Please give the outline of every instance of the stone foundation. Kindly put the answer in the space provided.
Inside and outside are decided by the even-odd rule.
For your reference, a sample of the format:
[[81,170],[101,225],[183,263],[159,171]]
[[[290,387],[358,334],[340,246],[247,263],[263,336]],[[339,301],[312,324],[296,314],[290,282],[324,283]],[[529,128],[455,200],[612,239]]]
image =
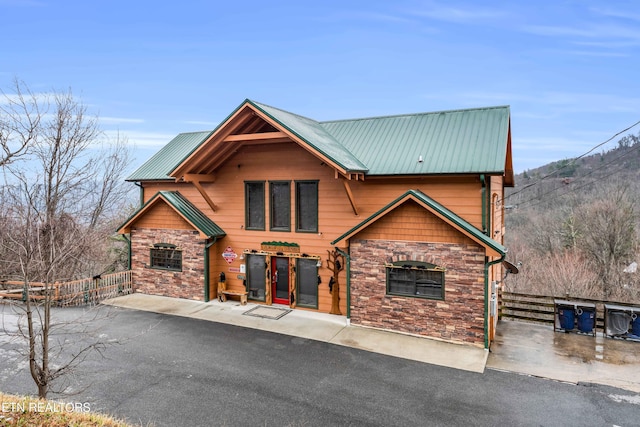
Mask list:
[[[197,230],[175,230],[140,228],[131,228],[132,280],[136,291],[147,294],[198,300],[204,300],[204,241],[199,238]],[[175,271],[150,268],[150,248],[157,243],[169,243],[175,245],[182,250],[182,271]]]
[[[451,341],[484,346],[484,249],[474,244],[423,243],[418,242],[371,240],[352,240],[350,245],[351,265],[351,323],[359,325],[398,331]],[[416,297],[392,296],[386,294],[386,263],[404,260],[412,260],[430,263],[446,268],[445,277],[445,300],[435,300]]]

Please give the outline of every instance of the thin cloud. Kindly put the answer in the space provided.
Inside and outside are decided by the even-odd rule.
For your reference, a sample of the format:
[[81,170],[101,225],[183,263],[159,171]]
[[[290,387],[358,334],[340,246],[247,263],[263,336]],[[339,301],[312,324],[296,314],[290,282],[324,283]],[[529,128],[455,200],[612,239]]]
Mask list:
[[631,13],[627,11],[616,10],[607,8],[608,9],[598,8],[590,8],[590,11],[597,14],[608,17],[619,18],[623,19],[636,21],[640,21],[640,14],[636,13]]
[[455,7],[434,3],[427,3],[423,9],[413,9],[407,12],[413,16],[424,17],[446,22],[472,24],[476,24],[485,21],[492,21],[504,19],[508,14],[503,8],[479,8],[468,4],[463,7]]
[[566,112],[597,112],[604,113],[608,112],[625,113],[637,113],[640,109],[640,98],[618,96],[606,94],[588,93],[562,92],[547,92],[540,95],[540,102],[551,106],[560,107]]
[[588,25],[584,27],[553,26],[537,25],[522,26],[521,30],[532,34],[550,37],[571,37],[584,39],[617,40],[623,40],[640,41],[640,30],[623,25],[616,25],[611,24],[607,25]]
[[43,6],[46,4],[44,2],[33,0],[0,0],[0,6],[28,7],[32,7],[36,6],[38,7]]
[[362,13],[358,13],[357,16],[364,19],[372,21],[383,22],[395,23],[402,24],[414,24],[416,20],[389,13],[364,12]]
[[524,153],[531,152],[538,153],[542,152],[549,153],[549,152],[556,153],[555,157],[570,158],[576,157],[582,154],[587,150],[593,147],[595,141],[589,138],[571,137],[533,137],[529,138],[514,138],[513,148],[520,153],[520,157],[524,159],[530,156]]
[[631,56],[631,54],[628,54],[616,52],[603,51],[581,50],[563,50],[562,53],[564,54],[576,56],[604,57],[617,58],[622,58]]
[[106,130],[105,133],[108,138],[126,138],[129,144],[135,147],[160,148],[166,145],[169,141],[175,137],[175,134],[168,134],[149,132],[145,132],[121,130]]
[[[550,91],[543,91],[533,94],[525,94],[521,92],[500,92],[469,91],[463,92],[442,94],[436,98],[445,97],[460,104],[477,106],[481,105],[498,105],[509,104],[513,106],[517,104],[534,106],[539,105],[544,112],[544,117],[548,118],[552,116],[556,117],[560,114],[569,113],[595,112],[602,113],[637,113],[640,109],[640,98],[634,97],[595,93]],[[429,98],[435,98],[433,94],[429,94]],[[534,118],[536,113],[529,112]]]
[[106,124],[112,125],[113,124],[121,124],[144,123],[143,119],[130,118],[110,117],[102,117],[102,115],[99,119],[101,123]]
[[190,120],[192,121],[184,121],[183,123],[190,125],[204,126],[212,129],[218,125],[220,123],[216,122],[204,121]]

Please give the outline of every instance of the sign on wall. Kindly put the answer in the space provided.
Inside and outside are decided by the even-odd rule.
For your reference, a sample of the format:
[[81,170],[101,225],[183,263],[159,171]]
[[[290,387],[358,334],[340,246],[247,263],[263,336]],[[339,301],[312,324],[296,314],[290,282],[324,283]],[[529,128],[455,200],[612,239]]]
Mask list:
[[228,264],[231,264],[237,257],[237,255],[233,249],[229,246],[227,247],[226,247],[222,254],[222,256]]

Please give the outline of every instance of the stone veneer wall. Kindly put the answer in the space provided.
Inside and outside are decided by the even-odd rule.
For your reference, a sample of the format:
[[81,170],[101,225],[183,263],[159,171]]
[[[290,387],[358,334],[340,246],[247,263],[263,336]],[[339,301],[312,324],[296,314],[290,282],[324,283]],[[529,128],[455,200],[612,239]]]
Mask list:
[[[418,242],[375,240],[352,240],[350,245],[351,265],[351,322],[355,324],[416,334],[450,341],[469,343],[475,345],[484,346],[484,248],[474,244],[425,243]],[[386,295],[386,273],[385,262],[411,260],[431,263],[446,268],[445,277],[445,300],[440,300]]]
[[[176,230],[141,228],[131,228],[132,272],[132,281],[137,292],[148,294],[198,300],[204,300],[204,241],[199,238],[197,230]],[[182,271],[174,271],[150,268],[150,248],[156,243],[171,243],[182,249]]]

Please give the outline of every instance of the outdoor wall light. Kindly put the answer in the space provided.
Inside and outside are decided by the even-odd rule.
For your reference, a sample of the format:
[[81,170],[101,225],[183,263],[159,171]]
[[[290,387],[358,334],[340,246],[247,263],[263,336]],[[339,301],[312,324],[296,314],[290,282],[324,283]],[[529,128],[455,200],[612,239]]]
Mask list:
[[318,259],[316,266],[316,267],[320,268],[322,267],[322,263],[321,259]]

